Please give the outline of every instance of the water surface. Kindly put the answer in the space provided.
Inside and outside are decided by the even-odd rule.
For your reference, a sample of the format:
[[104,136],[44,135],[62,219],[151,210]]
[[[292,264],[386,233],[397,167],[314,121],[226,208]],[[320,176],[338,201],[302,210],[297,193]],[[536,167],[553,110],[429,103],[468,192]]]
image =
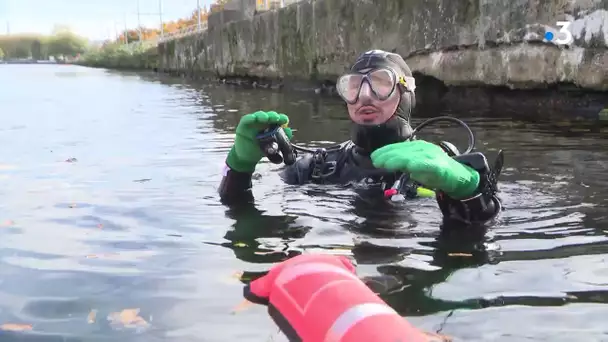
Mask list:
[[[607,341],[608,286],[606,204],[608,195],[607,142],[603,133],[556,131],[554,127],[480,113],[422,113],[418,116],[453,115],[468,121],[478,137],[478,148],[493,159],[498,149],[505,149],[506,165],[501,178],[501,197],[507,209],[484,238],[445,239],[439,235],[440,214],[433,198],[381,209],[357,198],[351,189],[308,185],[302,187],[284,186],[276,173],[277,166],[265,162],[259,165],[254,187],[256,209],[236,212],[218,203],[217,188],[224,159],[232,143],[234,129],[241,115],[261,109],[273,109],[289,114],[297,143],[319,145],[348,139],[349,123],[343,107],[337,100],[261,90],[247,90],[214,84],[184,84],[181,80],[67,66],[9,65],[0,67],[0,144],[3,148],[0,169],[0,323],[32,325],[29,332],[0,332],[1,341],[266,341],[277,332],[262,306],[231,314],[241,300],[242,286],[235,273],[265,271],[274,263],[304,252],[345,254],[357,260],[361,277],[388,277],[409,286],[382,296],[397,310],[420,327],[470,341]],[[448,126],[429,130],[424,137],[466,143],[462,131]],[[116,322],[116,312],[139,308],[140,323],[129,326]]]

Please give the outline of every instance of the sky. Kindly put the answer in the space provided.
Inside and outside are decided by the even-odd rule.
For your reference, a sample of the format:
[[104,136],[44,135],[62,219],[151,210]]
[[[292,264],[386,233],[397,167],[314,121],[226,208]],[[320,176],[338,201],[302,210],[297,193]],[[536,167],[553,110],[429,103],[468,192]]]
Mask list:
[[[0,34],[35,33],[50,34],[56,25],[67,26],[74,32],[93,40],[103,40],[116,37],[118,31],[124,30],[125,25],[131,29],[138,26],[138,4],[139,2],[140,22],[142,26],[159,28],[161,12],[163,21],[173,20],[188,16],[197,6],[197,0],[0,0]],[[200,0],[201,8],[210,6],[211,0]],[[160,11],[159,3],[162,7],[162,11]]]

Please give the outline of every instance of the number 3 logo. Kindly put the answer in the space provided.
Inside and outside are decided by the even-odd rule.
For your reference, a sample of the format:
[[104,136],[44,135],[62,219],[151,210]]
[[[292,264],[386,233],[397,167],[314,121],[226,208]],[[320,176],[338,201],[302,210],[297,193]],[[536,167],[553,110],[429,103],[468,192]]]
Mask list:
[[560,45],[564,45],[572,43],[573,39],[573,35],[569,29],[571,22],[565,21],[559,21],[555,24],[560,28],[558,37],[555,39],[555,43]]

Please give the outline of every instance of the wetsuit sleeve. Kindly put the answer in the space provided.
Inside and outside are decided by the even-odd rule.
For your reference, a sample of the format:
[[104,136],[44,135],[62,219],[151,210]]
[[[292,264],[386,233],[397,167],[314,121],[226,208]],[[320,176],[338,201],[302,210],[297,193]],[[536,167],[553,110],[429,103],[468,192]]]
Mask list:
[[496,217],[501,210],[501,203],[497,195],[497,176],[501,170],[490,169],[486,157],[478,152],[467,154],[458,156],[453,158],[461,163],[469,166],[479,172],[480,176],[480,183],[475,193],[469,198],[458,200],[451,198],[443,192],[437,192],[436,197],[439,207],[443,214],[445,223],[465,225],[484,225]]
[[[237,172],[226,165],[223,171],[223,176],[218,190],[222,203],[229,205],[236,204],[253,203],[254,199],[252,191],[252,173]],[[280,174],[284,182],[288,184],[304,184],[310,179],[311,163],[312,158],[305,156],[299,159],[293,164],[284,168]]]
[[253,201],[252,186],[252,173],[243,172],[239,172],[232,169],[226,164],[223,170],[223,176],[218,190],[222,203],[227,204],[233,204],[252,203]]

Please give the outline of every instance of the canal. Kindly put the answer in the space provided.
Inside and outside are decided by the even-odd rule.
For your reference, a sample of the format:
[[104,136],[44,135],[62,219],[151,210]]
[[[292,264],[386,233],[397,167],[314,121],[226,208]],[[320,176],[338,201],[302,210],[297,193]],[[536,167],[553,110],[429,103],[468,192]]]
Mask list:
[[[289,114],[297,143],[319,145],[348,139],[349,120],[338,100],[300,94],[241,89],[219,84],[186,84],[183,80],[68,66],[41,65],[0,65],[0,179],[0,321],[2,341],[267,341],[278,333],[262,306],[232,312],[243,299],[238,273],[253,274],[269,269],[271,264],[302,252],[345,254],[356,258],[361,277],[388,279],[382,297],[417,326],[468,341],[520,341],[524,340],[595,341],[608,339],[605,317],[608,310],[608,231],[606,202],[608,198],[608,141],[603,133],[557,130],[552,126],[481,113],[439,113],[467,120],[478,137],[478,148],[492,158],[498,149],[505,149],[506,165],[501,178],[501,197],[507,209],[484,239],[444,241],[437,236],[441,218],[434,199],[426,199],[383,210],[358,200],[347,188],[309,186],[295,187],[282,185],[273,164],[261,163],[254,184],[256,209],[236,212],[220,204],[217,194],[224,159],[230,147],[239,116],[260,109],[273,109]],[[460,129],[440,126],[424,136],[450,140],[461,146],[466,140]],[[419,117],[439,114],[421,112]]]

